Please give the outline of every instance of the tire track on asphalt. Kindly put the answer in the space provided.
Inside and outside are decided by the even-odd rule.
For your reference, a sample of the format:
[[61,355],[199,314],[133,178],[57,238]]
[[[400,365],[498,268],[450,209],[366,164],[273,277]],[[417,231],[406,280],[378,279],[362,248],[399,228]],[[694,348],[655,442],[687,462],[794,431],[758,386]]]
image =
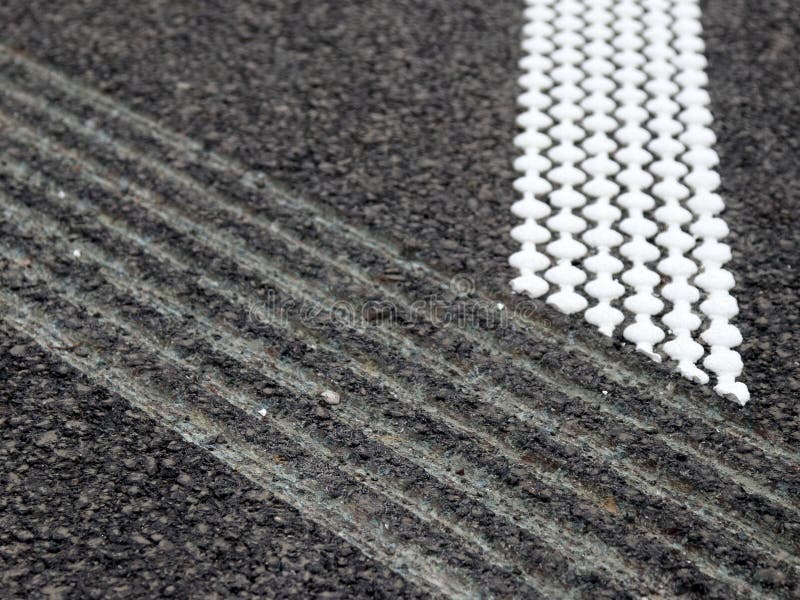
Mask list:
[[[587,396],[586,391],[580,391],[580,386],[576,385],[575,376],[570,378],[560,377],[559,371],[551,366],[548,370],[552,381],[552,377],[556,376],[556,384],[571,389],[589,402],[597,405],[597,387],[605,387],[613,393],[608,397],[598,398],[603,401],[598,407],[618,418],[628,419],[629,423],[638,427],[648,427],[635,419],[631,418],[628,413],[632,412],[627,404],[617,404],[616,410],[608,411],[606,405],[613,404],[617,398],[627,396],[635,396],[635,391],[627,387],[616,387],[607,382],[597,381],[596,373],[592,373],[592,380],[583,383],[581,387],[592,388],[594,396]],[[740,459],[741,443],[746,443],[752,447],[751,441],[742,440],[737,433],[738,440],[724,439],[720,442],[718,433],[715,427],[708,425],[700,432],[706,439],[715,438],[713,444],[702,444],[694,443],[691,437],[683,436],[686,441],[682,445],[681,453],[687,451],[698,456],[707,452],[712,451],[718,466],[720,461],[731,463],[733,467],[751,464],[752,458]],[[203,188],[199,185],[191,185],[190,181],[164,166],[158,167],[154,166],[153,162],[144,157],[151,168],[157,170],[162,176],[179,177],[182,185],[190,185],[194,193],[202,196]],[[767,468],[756,468],[750,472],[768,474],[786,472],[792,467],[782,459],[781,464]],[[515,366],[520,369],[525,369],[530,366],[530,359],[523,354],[521,358],[518,352],[512,352],[516,360]],[[64,114],[53,108],[45,108],[40,101],[28,96],[27,100],[32,100],[43,110],[48,111],[51,117],[56,116],[63,121]],[[781,490],[787,486],[779,477],[773,477],[769,485]],[[14,89],[13,84],[4,88],[5,92],[20,99],[24,93]],[[652,408],[645,407],[646,415],[643,417],[639,406],[639,415],[651,422],[654,414]],[[726,475],[736,480],[742,480],[742,474],[729,469]],[[755,448],[751,447],[744,448],[744,452],[750,452],[754,449],[764,456],[763,448],[756,444]],[[115,141],[111,146],[117,150],[124,148],[124,144]],[[525,347],[524,335],[517,345],[521,348]],[[672,437],[682,434],[682,431],[672,432]],[[787,490],[790,499],[797,496]],[[572,373],[579,373],[582,369],[572,369]],[[744,479],[743,484],[748,487],[749,482]],[[242,213],[237,211],[237,218],[241,217]],[[110,140],[105,140],[105,144],[110,144]],[[759,492],[764,493],[763,487]],[[95,137],[101,134],[94,133]],[[512,340],[520,338],[511,337]],[[268,231],[273,231],[272,226]],[[79,123],[77,127],[82,127]],[[482,343],[479,339],[477,343]],[[697,427],[693,431],[697,432]]]
[[[515,377],[527,379],[528,385],[536,387],[538,379],[543,379],[554,388],[566,387],[569,392],[588,403],[592,402],[591,398],[587,398],[585,394],[580,387],[576,386],[567,380],[567,384],[559,386],[558,382],[546,379],[539,373],[533,375],[529,374],[530,369],[525,364],[515,363],[517,371]],[[248,249],[237,245],[237,241],[229,239],[222,243],[232,250],[226,250],[225,246],[219,245],[215,247],[216,252],[223,254],[227,253],[235,260],[242,261],[244,256],[250,256],[249,263],[253,269],[263,271],[262,261],[257,257],[251,256]],[[118,191],[117,187],[111,182],[102,178],[99,166],[94,165],[74,155],[73,160],[79,161],[82,167],[90,166],[95,180],[105,186],[109,191],[113,193]],[[781,500],[766,490],[756,487],[752,482],[745,479],[741,483],[752,488],[773,503],[788,509]],[[192,234],[192,221],[188,221],[178,213],[171,212],[162,217],[165,222],[170,222],[174,225],[175,221],[183,218],[186,223],[184,230]],[[743,477],[723,466],[712,462],[711,467],[722,472],[722,475],[729,477],[735,482]],[[672,453],[678,456],[685,452],[696,455],[692,449],[685,446],[679,446],[675,448],[675,444],[667,442],[666,445]],[[33,144],[43,151],[52,150],[49,145],[35,138],[31,133],[26,136],[28,143]],[[682,470],[688,469],[690,465],[685,462],[674,462],[673,470],[679,478]],[[291,282],[294,287],[289,289],[296,295],[303,284],[295,279]],[[203,231],[206,243],[215,236],[204,227]],[[137,189],[137,197],[144,198],[150,194],[147,190]],[[628,419],[628,424],[640,430],[643,426]],[[432,348],[426,358],[436,361]],[[742,521],[738,521],[739,528],[748,529],[747,525]],[[767,506],[759,510],[770,513],[775,511]],[[731,500],[730,493],[727,497],[724,489],[721,494],[723,499]],[[704,508],[700,504],[695,510],[702,512]],[[70,152],[62,150],[61,154],[66,157]],[[706,501],[715,499],[706,495]],[[792,542],[792,552],[797,542]],[[14,131],[11,135],[17,135],[20,131]],[[166,210],[154,205],[157,210]],[[743,518],[748,518],[746,514],[742,513]],[[658,477],[657,472],[653,478]],[[731,490],[735,494],[737,490]],[[756,504],[756,509],[760,505]],[[780,514],[776,515],[780,518]]]
[[[403,432],[387,425],[378,417],[358,414],[364,412],[344,405],[332,411],[328,418],[341,423],[346,428],[378,429],[376,434],[365,434],[377,443],[389,447],[406,460],[427,471],[428,476],[465,494],[465,498],[459,499],[459,505],[473,509],[474,502],[482,502],[487,508],[509,520],[507,527],[511,536],[520,537],[512,531],[514,527],[524,525],[525,519],[517,514],[516,523],[511,523],[511,514],[499,508],[492,498],[470,496],[467,486],[446,470],[446,459],[418,445],[408,447],[401,439]],[[380,480],[387,477],[392,468],[391,458],[379,468],[351,468],[347,461],[348,457],[337,454],[336,449],[347,443],[347,438],[331,436],[330,430],[322,434],[332,439],[318,441],[302,430],[309,425],[296,416],[280,417],[270,411],[268,418],[286,437],[301,439],[304,447],[312,447],[315,453],[330,458],[339,458],[339,468],[356,477],[363,476],[379,483],[372,485],[368,481],[364,484],[407,508],[418,500],[402,491],[380,484]],[[324,382],[316,381],[312,374],[271,362],[275,370],[268,373],[263,367],[256,366],[263,353],[246,343],[230,342],[226,335],[221,351],[228,357],[238,360],[247,368],[259,371],[293,394],[307,398],[302,407],[312,413],[315,403],[313,398]],[[149,352],[159,353],[161,360],[174,364],[180,369],[190,369],[191,365],[177,357],[172,352],[158,351],[161,340],[152,339],[140,329],[136,332],[122,320],[126,318],[67,290],[58,289],[64,298],[73,303],[80,303],[90,312],[102,313],[117,326],[126,330],[140,343],[145,344]],[[255,394],[248,395],[231,388],[222,381],[227,378],[224,372],[204,365],[204,378],[215,392],[248,414],[255,415],[259,405]],[[424,506],[413,513],[422,520],[432,519],[438,524],[452,531],[467,543],[476,543],[480,536],[470,534],[455,521],[448,521],[446,516],[437,517],[437,506],[424,504],[431,501],[422,497],[418,501]],[[581,542],[567,535],[565,539],[557,539],[562,532],[539,521],[536,525],[544,525],[550,537],[544,541],[552,548],[535,548],[538,556],[550,552],[562,553],[566,542],[575,542],[582,549],[591,553],[591,561],[598,565],[602,557]],[[487,543],[480,544],[480,550],[502,568],[519,572],[523,570],[522,566],[510,564],[509,559],[500,557]],[[555,594],[560,597],[569,595],[566,588],[554,588],[546,582],[536,582],[526,576],[526,583],[545,592],[551,597]],[[581,580],[569,565],[560,561],[563,575]],[[425,516],[421,509],[429,509],[429,516]],[[426,480],[417,473],[416,481]],[[491,515],[483,515],[481,519],[490,520]],[[198,323],[209,325],[203,320],[198,318]],[[54,285],[47,283],[50,289],[56,290]],[[210,370],[217,372],[215,376],[209,375]],[[609,558],[605,548],[602,556]],[[516,511],[524,510],[517,505]],[[452,490],[443,493],[453,494]],[[579,561],[573,556],[574,563]],[[373,454],[370,460],[376,460]]]
[[[426,265],[403,260],[396,248],[375,239],[369,234],[344,222],[330,211],[317,204],[290,194],[262,173],[251,172],[235,161],[204,150],[202,145],[172,131],[148,117],[134,113],[119,103],[99,93],[0,45],[0,57],[6,61],[6,65],[16,67],[20,76],[34,77],[34,83],[51,85],[49,96],[56,90],[70,97],[73,101],[82,102],[111,119],[137,129],[149,137],[149,149],[156,143],[172,154],[194,155],[196,159],[203,158],[202,168],[210,169],[222,175],[236,174],[236,179],[251,191],[262,194],[266,188],[273,202],[280,202],[294,210],[305,210],[315,216],[315,223],[353,239],[377,256],[382,256],[410,273],[419,269],[435,280],[442,290],[448,290],[448,278]],[[722,418],[710,408],[679,391],[676,401],[662,391],[663,384],[638,365],[636,358],[614,356],[587,342],[578,340],[569,344],[572,349],[578,351],[610,380],[598,382],[595,373],[592,379],[605,387],[614,387],[614,381],[621,396],[625,396],[631,383],[635,384],[633,395],[644,384],[653,397],[671,409],[683,412],[708,424],[710,428],[707,433],[712,434],[715,426],[724,425],[726,429],[735,431],[741,442],[754,446],[760,453],[777,455],[795,465],[800,459],[800,454],[790,447],[770,442],[765,438],[741,425]],[[547,335],[563,337],[564,333],[554,328],[544,319],[533,319],[528,315],[515,315],[520,325],[531,325],[534,330],[524,331],[523,338],[532,334],[541,342],[547,343]],[[485,308],[494,306],[498,299],[480,293]],[[620,410],[641,409],[623,403]],[[536,329],[547,330],[545,335]],[[518,351],[518,356],[526,356]]]
[[[613,447],[607,447],[599,449],[599,454],[602,456],[604,453],[613,452]],[[696,509],[702,512],[706,512],[704,507],[700,506]],[[648,475],[654,478],[657,478],[657,474],[653,473],[653,474]],[[642,485],[642,480],[637,478],[638,480],[637,485]],[[547,421],[541,424],[543,427],[547,427]],[[655,495],[658,496],[662,493],[660,492],[656,492]],[[741,526],[746,528],[746,525]]]
[[[779,504],[783,502],[761,485],[729,469],[717,462],[710,461],[711,467],[720,470],[727,477],[757,491],[760,494]],[[589,405],[593,404],[597,401],[587,394],[581,387],[576,385],[568,379],[560,382],[537,373],[537,376],[545,381],[554,389],[559,389],[567,391],[572,395],[580,398]],[[667,444],[673,453],[681,453],[688,452],[697,459],[705,462],[705,458],[697,452],[696,448],[672,442],[663,436],[655,436],[661,440],[667,440]],[[640,432],[647,426],[620,413],[603,411],[618,424],[623,421]],[[426,355],[426,359],[437,364],[443,373],[445,369],[452,366],[445,363],[438,359],[432,350]],[[409,352],[419,352],[419,346],[409,345],[408,340],[394,335],[393,342],[409,347]],[[528,364],[517,361],[511,364],[521,373],[529,371]],[[486,390],[490,396],[502,395],[507,399],[508,395],[498,388]],[[295,293],[304,284],[295,278],[291,283],[295,287]],[[112,182],[105,180],[103,185],[112,190],[119,191]],[[785,472],[787,465],[779,465],[775,470]],[[258,258],[253,258],[249,263],[257,265],[253,268],[258,268]],[[96,174],[100,169],[96,166],[92,166],[92,172]],[[464,371],[459,371],[458,375],[462,377],[468,376]],[[242,255],[248,251],[239,249],[238,252]],[[142,196],[145,192],[140,191],[138,195]],[[292,277],[284,271],[283,275]],[[786,487],[786,481],[780,482]],[[172,217],[163,217],[167,220]],[[319,291],[317,297],[321,297]],[[681,469],[686,467],[682,464]]]
[[89,256],[96,254],[95,252],[88,252],[86,253],[88,257]]

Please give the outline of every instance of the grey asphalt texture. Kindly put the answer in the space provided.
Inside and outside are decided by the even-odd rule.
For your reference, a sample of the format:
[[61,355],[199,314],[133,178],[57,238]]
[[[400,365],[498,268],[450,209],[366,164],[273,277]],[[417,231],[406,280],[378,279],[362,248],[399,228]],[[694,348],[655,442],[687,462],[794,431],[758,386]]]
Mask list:
[[[199,182],[202,188],[281,226],[336,260],[344,257],[370,280],[360,281],[254,226],[200,205],[178,182],[50,120],[33,106],[0,93],[0,111],[113,171],[204,226],[199,234],[152,216],[145,203],[127,202],[128,183],[110,189],[84,175],[88,168],[56,153],[42,154],[0,119],[0,190],[15,205],[59,224],[64,235],[1,213],[0,287],[82,343],[66,350],[43,344],[32,331],[0,327],[0,597],[413,597],[452,592],[453,588],[360,545],[358,530],[382,522],[394,544],[426,548],[424,560],[459,573],[465,589],[497,598],[576,594],[585,597],[800,597],[800,358],[799,228],[800,202],[800,16],[790,0],[703,2],[713,106],[744,343],[741,351],[753,401],[742,409],[636,355],[619,340],[602,340],[589,327],[508,292],[513,161],[522,2],[310,2],[70,1],[8,0],[0,6],[1,43],[282,184],[255,192],[208,166],[204,151],[177,154],[111,117],[97,126]],[[175,394],[186,413],[227,425],[223,433],[199,447],[129,403],[121,386],[102,385],[64,360],[72,352],[81,364],[111,365],[163,398]],[[353,536],[322,525],[302,499],[293,504],[222,459],[225,448],[254,448],[300,474],[298,486],[317,490],[322,503],[356,516]],[[297,289],[268,269],[296,274],[327,301],[377,302],[363,331],[341,326],[332,314],[288,309],[292,335],[256,320],[230,298],[297,299]],[[502,302],[521,319],[498,323],[488,318],[463,329],[419,321],[403,307],[386,324],[384,304],[396,294],[415,302],[436,297],[446,309],[485,307],[478,296]],[[422,272],[336,232],[276,204],[282,189],[431,269]],[[86,121],[99,119],[90,103],[72,102],[13,61],[1,59],[0,76]],[[85,242],[158,294],[137,296],[123,291],[114,270],[67,257],[68,242]],[[240,340],[260,340],[276,364],[296,365],[297,388],[269,371],[254,369]],[[41,173],[121,226],[115,231],[49,195],[34,173]],[[265,420],[226,405],[212,381],[263,401],[271,412]],[[203,236],[210,230],[237,239],[271,265],[266,270]],[[532,408],[521,418],[483,404],[499,388]],[[131,232],[191,266],[184,271],[142,250],[125,232]],[[318,405],[313,386],[340,390],[341,406]],[[558,531],[584,545],[586,565],[558,543]],[[356,426],[355,413],[385,428],[377,438]],[[462,278],[449,293],[437,288],[435,276]],[[288,423],[313,441],[286,433],[277,423]],[[392,503],[381,493],[400,489],[404,500]],[[28,165],[25,175],[12,177],[11,163]],[[225,282],[220,291],[203,285],[203,277]],[[461,480],[486,486],[479,494]]]

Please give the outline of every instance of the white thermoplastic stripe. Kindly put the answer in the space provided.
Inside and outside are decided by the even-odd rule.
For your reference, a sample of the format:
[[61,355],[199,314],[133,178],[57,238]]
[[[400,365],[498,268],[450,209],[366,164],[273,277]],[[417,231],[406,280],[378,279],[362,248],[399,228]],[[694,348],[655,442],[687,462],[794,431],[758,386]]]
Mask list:
[[526,0],[521,86],[519,125],[523,130],[514,140],[524,153],[514,163],[522,175],[513,185],[522,196],[511,208],[524,222],[511,231],[522,247],[508,259],[520,274],[510,283],[515,291],[545,300],[565,314],[583,313],[586,320],[609,337],[623,325],[621,335],[654,360],[670,359],[685,377],[704,384],[714,375],[716,392],[743,404],[750,398],[746,386],[736,380],[744,366],[735,348],[743,339],[731,320],[739,310],[732,294],[733,275],[722,266],[730,259],[730,248],[721,241],[729,230],[719,215],[725,204],[716,192],[719,182],[707,82],[698,0]]

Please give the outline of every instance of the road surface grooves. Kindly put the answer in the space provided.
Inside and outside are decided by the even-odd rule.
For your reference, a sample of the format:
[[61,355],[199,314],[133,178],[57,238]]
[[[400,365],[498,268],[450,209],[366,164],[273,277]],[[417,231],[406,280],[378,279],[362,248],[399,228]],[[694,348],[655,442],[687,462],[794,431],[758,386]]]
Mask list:
[[[786,487],[786,478],[784,474],[787,471],[785,463],[781,465],[777,465],[778,469],[772,468],[765,471],[769,473],[777,474],[770,483],[772,485],[776,485],[780,487]],[[740,458],[741,446],[733,447],[727,452],[719,452],[722,454],[722,458],[733,463],[733,466],[737,467],[741,467],[742,463],[738,462]],[[275,231],[275,224],[262,224],[262,228],[257,235],[253,234],[254,239],[266,235],[266,231],[273,232]],[[513,364],[522,370],[528,370],[531,366],[530,361],[523,359],[516,359]],[[561,377],[557,384],[562,388],[572,386],[572,382]],[[294,252],[295,253],[300,251],[296,246],[289,249],[284,249],[284,253]],[[371,290],[364,291],[365,297],[371,297]],[[202,198],[202,196],[194,195],[191,200],[195,201]],[[489,348],[486,352],[497,352],[497,348]],[[704,429],[700,429],[702,433],[707,433],[710,428],[709,426]],[[311,263],[320,252],[316,251],[315,252],[314,258],[309,259]],[[129,182],[125,181],[122,185],[130,187]],[[344,278],[353,273],[349,272],[341,276]],[[236,243],[236,239],[232,242],[227,242],[229,246]],[[620,412],[616,412],[617,416],[626,417]],[[332,263],[327,267],[332,269],[336,266]],[[392,304],[392,307],[395,308],[400,305],[399,301],[397,304]],[[142,195],[147,195],[150,193],[143,190]],[[635,421],[628,419],[629,424],[634,424]],[[246,253],[248,249],[244,249],[240,251]],[[271,251],[276,252],[275,248],[270,248]],[[600,410],[604,410],[604,408],[601,404]],[[697,435],[697,431],[695,428],[694,435]],[[749,449],[744,451],[747,452],[751,451],[753,449]],[[82,168],[85,168],[89,165],[85,164]],[[384,302],[383,296],[380,302]],[[345,297],[344,301],[350,300]],[[76,125],[73,120],[72,125]],[[95,168],[95,172],[97,172],[98,168]],[[81,142],[73,142],[77,144]],[[363,281],[363,276],[360,275]],[[357,305],[350,305],[357,307]],[[114,185],[113,183],[108,185]]]
[[[564,336],[528,317],[511,315],[501,323],[489,312],[484,322],[466,322],[464,329],[432,319],[411,300],[434,295],[449,311],[497,310],[491,298],[460,299],[444,275],[403,259],[396,251],[344,226],[326,227],[326,216],[291,209],[291,199],[276,190],[241,189],[234,198],[203,182],[203,160],[186,173],[154,158],[159,153],[130,134],[124,143],[59,106],[44,104],[7,81],[2,84],[4,251],[12,267],[16,256],[23,277],[40,277],[32,301],[41,303],[48,288],[73,310],[104,315],[93,335],[122,331],[177,372],[196,372],[200,363],[216,394],[236,408],[232,421],[259,422],[257,409],[267,408],[269,426],[312,458],[337,459],[342,479],[393,506],[391,514],[440,535],[444,549],[469,545],[471,555],[455,564],[420,562],[408,569],[388,561],[396,570],[446,592],[484,588],[502,594],[509,574],[547,595],[566,586],[580,590],[682,590],[688,582],[724,596],[766,593],[750,580],[754,568],[772,565],[788,572],[787,589],[793,586],[798,530],[782,525],[798,522],[796,458],[790,448],[774,445],[741,427],[722,429],[712,412],[688,401],[682,431],[660,433],[662,423],[676,421],[665,395],[648,389],[646,370],[635,387],[619,386],[599,376],[597,349],[579,347],[565,366],[530,360],[503,340],[512,339],[540,354],[563,345]],[[354,319],[331,310],[337,301],[352,309],[368,301],[391,308],[390,318]],[[317,416],[315,394],[328,386],[341,390],[344,403]],[[264,404],[263,386],[284,390],[288,400]],[[372,540],[361,548],[388,548],[391,542]],[[169,349],[179,331],[188,346]],[[128,370],[117,382],[140,383]],[[419,491],[412,482],[437,481]],[[356,460],[346,442],[357,439]],[[452,559],[450,549],[435,553],[441,559]],[[699,479],[709,482],[698,489],[689,485]],[[162,398],[172,388],[161,382]],[[129,352],[113,350],[119,361]]]
[[[140,283],[133,287],[128,283],[136,279],[136,274],[124,271],[122,266],[118,264],[104,270],[116,286],[128,288],[124,293],[111,299],[111,306],[120,303],[130,304],[137,295],[137,287],[149,290],[151,283]],[[179,331],[186,331],[192,323],[198,323],[201,327],[201,331],[214,331],[212,335],[216,337],[225,336],[224,327],[217,321],[206,320],[192,313],[192,322],[168,327],[163,324],[163,319],[170,314],[185,315],[190,312],[190,308],[180,307],[167,308],[161,308],[161,313],[159,327],[168,332]],[[475,435],[486,445],[492,445],[496,452],[504,452],[507,457],[512,460],[519,460],[532,461],[531,456],[524,455],[523,451],[527,449],[529,454],[537,450],[536,446],[520,444],[518,449],[508,449],[508,444],[496,438],[492,439],[490,434],[482,434],[479,430]],[[28,212],[24,213],[17,212],[12,221],[29,224],[25,227],[26,231],[25,235],[34,235],[38,232],[46,232],[51,234],[58,229],[54,222]],[[315,351],[308,365],[307,374],[299,375],[301,379],[314,379],[312,368],[320,368],[321,358],[320,347],[325,342],[318,339],[307,342],[300,341],[308,347],[314,347]],[[103,250],[89,244],[80,246],[81,252],[81,261],[92,261],[102,260]],[[61,247],[57,255],[62,257],[70,255],[70,247],[75,248],[75,242],[70,246],[70,242],[65,238],[51,238],[49,242],[51,247]],[[475,432],[475,429],[470,429],[470,420],[454,423],[454,418],[443,417],[453,429],[458,429],[455,435]],[[251,361],[264,360],[264,357],[277,352],[268,345],[255,350],[251,348],[247,351],[253,354]],[[431,413],[433,420],[438,416],[435,411],[431,411],[425,404],[413,403],[413,397],[421,395],[405,393],[405,397],[410,398],[409,402],[414,410]],[[663,494],[663,490],[656,489],[648,485],[647,481],[640,477],[633,480],[638,487],[644,489],[649,489],[653,498],[658,498]],[[135,250],[126,250],[123,240],[109,240],[111,246],[117,248],[124,256],[131,257],[136,256]],[[179,289],[175,282],[180,281],[180,272],[168,272],[163,279],[166,285],[170,285],[172,290]],[[632,533],[626,528],[621,528],[617,525],[613,525],[601,533],[601,537],[613,536],[616,528],[618,536]],[[588,510],[601,505],[608,497],[596,492],[588,497],[591,501],[587,508]],[[544,487],[541,481],[534,480],[525,482],[526,489],[533,489],[541,491],[547,495],[551,491]],[[449,453],[462,452],[468,441],[462,437],[461,439],[454,439]],[[397,392],[384,386],[384,389],[376,389],[374,393],[403,399],[403,391]],[[253,315],[248,316],[246,306],[232,307],[226,305],[225,309],[239,310],[240,319],[249,320]],[[147,304],[142,303],[135,313],[140,317],[152,310]],[[329,366],[328,372],[338,372],[344,369],[352,368],[351,364]],[[374,422],[380,418],[380,414],[373,413],[362,419],[362,423]],[[562,451],[562,455],[569,456],[581,451],[581,447],[573,447]],[[422,431],[435,431],[435,426],[424,421],[419,426]],[[714,523],[710,532],[723,527],[736,527],[723,520],[722,524]],[[597,458],[604,460],[613,459],[611,448],[607,450]],[[312,389],[321,390],[323,386],[333,384],[324,380],[312,385]],[[672,529],[677,525],[676,521],[672,520],[660,525],[667,530]],[[461,464],[468,464],[476,462],[475,454],[462,459]],[[621,507],[626,505],[622,503],[625,496],[620,493],[620,489],[615,490],[611,489],[612,493],[616,492]],[[569,488],[566,495],[562,491],[561,496],[565,502],[569,501],[569,494],[575,492],[575,488]],[[293,343],[291,331],[280,335],[288,343]],[[95,288],[85,291],[81,297],[88,298],[92,292],[96,293],[96,282],[92,284]],[[402,431],[395,430],[382,433],[386,436],[395,436],[402,435]],[[203,305],[206,298],[201,296],[192,303],[193,306]],[[407,425],[409,419],[413,417],[414,413],[407,415],[400,413],[393,416],[402,416]],[[499,471],[497,478],[501,478],[508,475],[507,468]],[[638,490],[634,489],[630,492],[632,507]],[[221,363],[229,373],[232,366],[223,359]],[[556,467],[544,461],[542,468],[551,470]],[[354,389],[348,389],[346,393],[351,397],[353,393],[358,393],[359,386]],[[41,250],[31,249],[26,255],[37,255]],[[160,297],[169,297],[170,291],[160,291]],[[735,547],[735,540],[731,540],[728,544],[729,549]],[[552,452],[552,441],[549,446],[543,448],[543,450]],[[490,453],[488,457],[482,459],[487,462],[493,461]],[[411,457],[420,450],[412,447]],[[236,328],[230,328],[231,335],[236,335]],[[550,518],[556,519],[559,515],[551,513]],[[273,370],[276,365],[272,363],[268,369]],[[562,526],[568,526],[571,521],[567,520]],[[101,298],[107,293],[103,287]],[[269,337],[277,337],[273,330]],[[513,493],[513,488],[508,488],[507,493]],[[628,546],[625,550],[632,551],[633,547]],[[427,460],[433,460],[428,456],[422,455]],[[362,389],[366,384],[358,382]],[[592,523],[588,521],[587,526],[592,528]],[[35,192],[27,196],[25,197],[34,197]],[[580,485],[581,480],[577,478],[576,483]],[[749,557],[753,559],[758,556],[754,554]],[[143,273],[141,277],[143,281],[146,277]],[[694,525],[695,528],[699,528],[703,525]],[[491,431],[491,426],[484,429]],[[94,223],[94,218],[88,221]],[[541,521],[536,525],[541,527]],[[586,476],[592,475],[588,471]],[[523,492],[523,499],[527,496]],[[595,509],[595,513],[602,512]],[[70,262],[74,259],[66,259]],[[242,381],[247,380],[243,376]],[[620,485],[626,485],[623,481]],[[556,483],[560,480],[555,478]],[[723,542],[717,540],[718,544]],[[108,264],[107,259],[104,264]],[[335,354],[335,350],[330,351]],[[367,403],[370,398],[366,398]],[[703,560],[698,560],[702,564]],[[228,315],[227,319],[232,318]],[[266,332],[261,331],[262,335]]]
[[[452,295],[451,276],[440,273],[422,263],[405,260],[401,251],[344,222],[326,208],[295,195],[290,195],[263,173],[250,171],[236,162],[204,150],[201,144],[170,131],[147,117],[132,112],[120,104],[0,45],[0,60],[5,72],[42,98],[51,98],[74,111],[77,116],[93,127],[105,125],[105,136],[113,148],[119,137],[140,143],[149,158],[161,152],[164,159],[159,169],[175,174],[170,165],[207,184],[206,192],[224,186],[228,210],[246,210],[267,216],[284,226],[294,223],[300,232],[314,239],[324,239],[334,255],[358,262],[379,282],[388,277],[395,286],[409,289],[418,298]],[[575,354],[588,358],[593,384],[617,388],[622,396],[648,394],[645,408],[626,401],[623,412],[636,412],[650,406],[655,400],[665,415],[676,409],[713,426],[697,435],[713,436],[714,428],[724,424],[729,432],[741,434],[742,443],[752,444],[756,451],[780,454],[796,464],[800,455],[787,440],[770,439],[766,444],[761,441],[762,436],[779,436],[781,432],[754,431],[737,410],[721,402],[713,402],[692,393],[692,388],[682,382],[671,382],[668,389],[664,390],[663,371],[645,363],[638,356],[618,356],[618,349],[609,350],[593,336],[587,341],[566,336],[564,330],[553,327],[547,316],[531,310],[531,304],[513,296],[490,297],[478,289],[466,300],[478,306],[477,314],[491,314],[501,299],[511,308],[522,306],[517,314],[512,310],[507,321],[496,323],[493,319],[484,330],[497,338],[506,351],[530,360],[532,354],[546,361],[547,355],[534,345],[549,342],[554,335]],[[622,398],[604,398],[608,402],[621,402]],[[469,325],[484,326],[482,321],[476,320]],[[670,433],[680,434],[681,427]],[[715,439],[713,446],[721,446]]]

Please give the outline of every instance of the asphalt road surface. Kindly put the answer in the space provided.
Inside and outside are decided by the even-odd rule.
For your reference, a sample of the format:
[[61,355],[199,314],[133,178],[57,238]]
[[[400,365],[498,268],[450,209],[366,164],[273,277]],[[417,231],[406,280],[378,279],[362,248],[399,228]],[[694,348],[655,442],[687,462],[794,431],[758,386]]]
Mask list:
[[315,2],[146,0],[4,1],[0,6],[0,483],[0,597],[629,597],[800,598],[800,297],[798,253],[800,202],[800,16],[790,0],[713,0],[703,3],[711,92],[739,303],[745,380],[753,398],[744,409],[697,386],[540,302],[510,295],[511,212],[521,1]]

